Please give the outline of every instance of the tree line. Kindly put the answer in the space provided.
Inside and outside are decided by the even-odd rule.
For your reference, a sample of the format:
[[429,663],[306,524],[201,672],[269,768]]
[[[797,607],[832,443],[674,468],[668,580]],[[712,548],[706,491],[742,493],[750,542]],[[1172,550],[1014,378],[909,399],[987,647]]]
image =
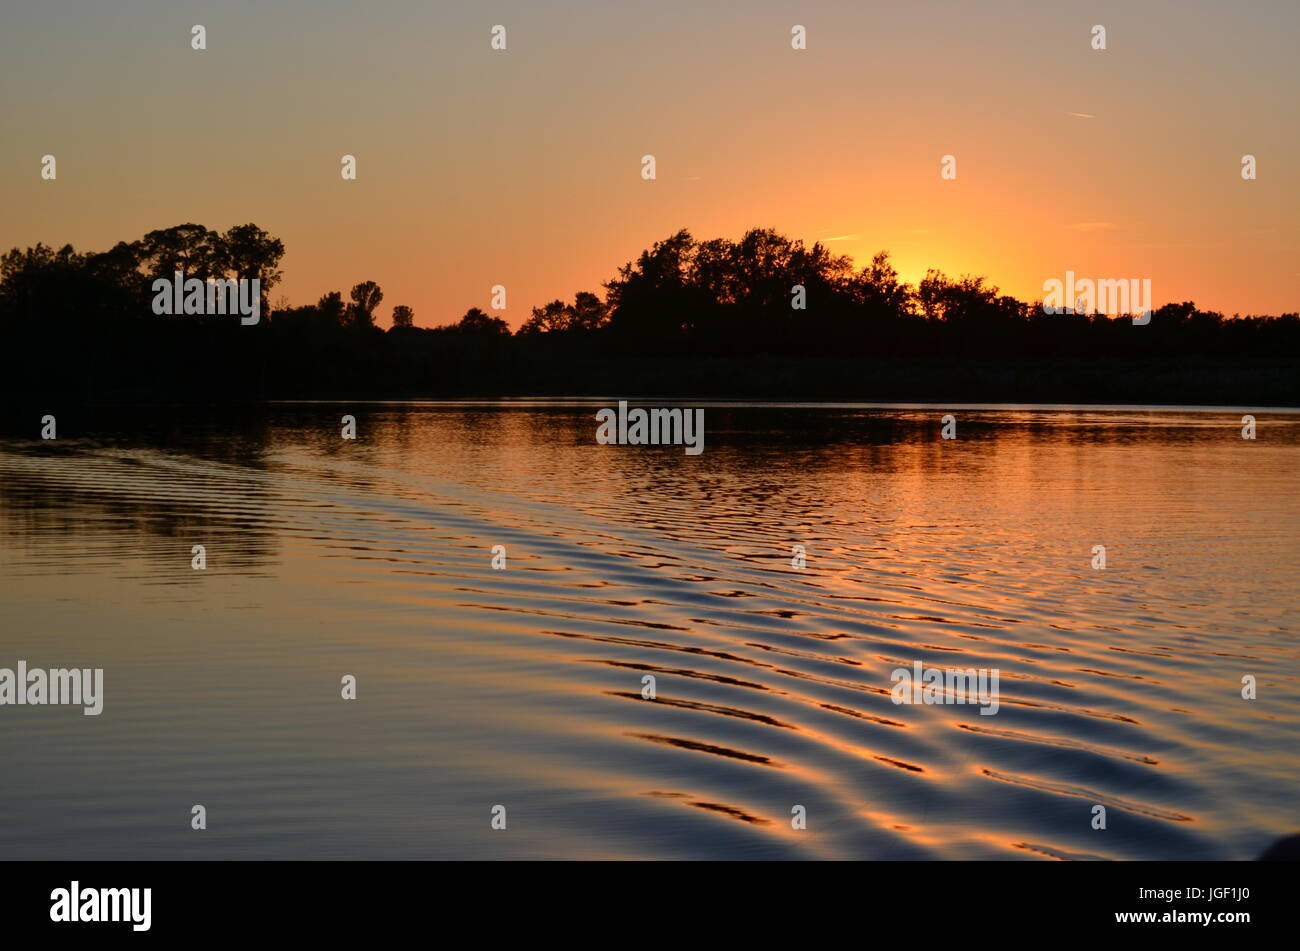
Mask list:
[[[941,399],[957,387],[966,400],[1144,398],[1187,403],[1221,392],[1225,402],[1248,402],[1251,385],[1273,401],[1294,404],[1299,315],[1229,317],[1185,303],[1165,304],[1145,326],[1100,314],[1045,314],[1041,302],[1021,302],[977,275],[954,278],[933,269],[915,286],[902,281],[884,251],[859,268],[850,258],[767,229],[752,229],[738,239],[697,240],[685,229],[657,242],[619,269],[601,288],[535,307],[517,331],[477,307],[445,326],[417,328],[412,307],[395,305],[387,330],[378,326],[383,290],[368,280],[299,306],[268,302],[280,279],[284,243],[252,223],[217,232],[192,223],[159,230],[101,253],[37,245],[0,256],[0,335],[9,358],[4,387],[9,396],[101,400],[316,398],[641,392],[676,395]],[[263,295],[262,321],[248,328],[221,317],[159,316],[151,311],[152,282],[177,272],[198,280],[257,278]],[[1165,380],[1137,385],[1144,372]],[[1068,382],[1051,383],[1056,369]]]

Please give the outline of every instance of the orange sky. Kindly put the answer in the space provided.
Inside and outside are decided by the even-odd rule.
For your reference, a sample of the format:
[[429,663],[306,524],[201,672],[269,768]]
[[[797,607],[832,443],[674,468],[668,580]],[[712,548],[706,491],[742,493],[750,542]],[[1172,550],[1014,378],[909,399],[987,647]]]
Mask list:
[[[286,242],[285,281],[272,295],[300,304],[369,278],[383,286],[382,324],[395,303],[411,304],[421,325],[451,323],[472,305],[488,309],[492,284],[508,287],[507,321],[518,327],[532,306],[598,286],[644,247],[684,226],[704,239],[764,225],[864,260],[888,248],[904,278],[915,282],[930,265],[952,274],[983,273],[1008,293],[1034,300],[1052,277],[1151,278],[1155,303],[1188,299],[1228,313],[1300,311],[1300,125],[1295,122],[1300,4],[1258,0],[1247,17],[1211,2],[1053,4],[926,2],[902,4],[664,2],[651,12],[596,3],[457,5],[400,0],[379,4],[133,0],[111,5],[63,0],[5,13],[0,38],[4,106],[0,113],[0,247],[65,243],[90,251],[188,220],[218,229],[253,220]],[[338,162],[345,152],[358,156],[358,181],[342,181]],[[190,27],[200,22],[208,29],[208,50],[190,49]],[[58,159],[58,180],[41,181],[39,160],[47,153]],[[1257,156],[1259,180],[1241,180],[1241,156]],[[808,50],[790,49],[790,28],[807,26]],[[490,28],[507,26],[507,50],[489,49]],[[956,155],[957,180],[940,180],[940,158]],[[656,155],[658,180],[642,181],[640,158]],[[1094,23],[1107,29],[1106,51],[1089,47]]]

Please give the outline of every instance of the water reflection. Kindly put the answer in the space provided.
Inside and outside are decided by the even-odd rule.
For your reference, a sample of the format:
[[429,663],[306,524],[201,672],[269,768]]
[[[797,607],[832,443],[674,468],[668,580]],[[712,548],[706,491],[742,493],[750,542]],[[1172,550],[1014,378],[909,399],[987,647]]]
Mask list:
[[[957,409],[958,439],[939,439],[939,409],[894,407],[707,405],[706,452],[595,445],[595,403],[295,405],[226,412],[122,408],[93,415],[62,415],[56,444],[11,429],[0,446],[0,662],[105,667],[107,704],[93,724],[53,708],[3,708],[1,804],[0,847],[15,857],[399,857],[1246,858],[1290,829],[1299,764],[1296,594],[1290,575],[1299,524],[1294,487],[1300,416],[1258,412],[1259,440],[1240,439],[1240,412],[1056,409]],[[992,718],[962,706],[895,706],[888,673],[915,663],[1001,670],[1001,710]],[[202,802],[221,820],[198,842],[188,828],[189,805]],[[511,809],[508,836],[492,833],[487,810],[498,802]],[[338,698],[343,673],[358,677],[358,702]],[[357,416],[358,440],[340,439],[341,414]],[[1241,699],[1242,675],[1258,677],[1259,700]],[[191,570],[191,545],[207,547],[208,569]],[[507,548],[507,570],[492,571],[490,548]],[[793,806],[806,807],[808,830],[791,829]],[[1090,826],[1095,804],[1109,811],[1104,833]],[[1097,544],[1107,547],[1107,570],[1089,567]],[[806,547],[808,569],[791,566],[792,545]],[[646,676],[655,677],[657,700],[641,699]]]

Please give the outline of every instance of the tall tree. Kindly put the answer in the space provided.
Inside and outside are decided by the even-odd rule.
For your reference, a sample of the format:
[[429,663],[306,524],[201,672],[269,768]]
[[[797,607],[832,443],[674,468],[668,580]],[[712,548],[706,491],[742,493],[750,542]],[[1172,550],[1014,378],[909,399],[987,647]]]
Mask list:
[[351,289],[350,296],[352,303],[349,308],[350,322],[353,327],[371,327],[375,326],[374,312],[383,298],[383,293],[378,284],[372,281],[364,281],[356,285]]

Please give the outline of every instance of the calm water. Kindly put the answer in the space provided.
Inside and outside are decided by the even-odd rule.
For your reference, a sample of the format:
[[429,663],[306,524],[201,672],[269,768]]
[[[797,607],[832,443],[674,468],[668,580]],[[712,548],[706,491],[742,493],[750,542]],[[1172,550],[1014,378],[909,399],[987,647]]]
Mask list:
[[[595,445],[595,403],[291,405],[227,416],[124,409],[92,418],[60,413],[57,443],[7,436],[0,447],[0,667],[104,667],[106,701],[99,718],[70,707],[0,706],[0,857],[61,858],[1250,858],[1295,826],[1300,775],[1300,676],[1296,583],[1300,414],[1259,413],[1259,439],[1240,439],[1241,411],[958,409],[958,440],[939,440],[939,409],[708,405],[706,451]],[[1001,709],[892,704],[890,671],[918,660],[928,666],[1000,669]],[[339,416],[352,412],[360,425],[355,443],[339,439]],[[206,805],[209,829],[190,830],[192,804]],[[358,678],[358,700],[339,698],[343,674]],[[207,546],[207,570],[191,570],[191,545]],[[1258,678],[1258,700],[1241,699],[1242,675]],[[491,570],[491,546],[506,545],[507,570]],[[807,808],[807,831],[790,829],[793,805]],[[489,828],[495,804],[507,806],[507,830]],[[657,701],[640,699],[644,675],[657,678]],[[807,570],[791,568],[793,544],[807,547]],[[1091,828],[1093,804],[1107,806],[1107,829]],[[1107,570],[1091,568],[1093,545],[1107,547]]]

